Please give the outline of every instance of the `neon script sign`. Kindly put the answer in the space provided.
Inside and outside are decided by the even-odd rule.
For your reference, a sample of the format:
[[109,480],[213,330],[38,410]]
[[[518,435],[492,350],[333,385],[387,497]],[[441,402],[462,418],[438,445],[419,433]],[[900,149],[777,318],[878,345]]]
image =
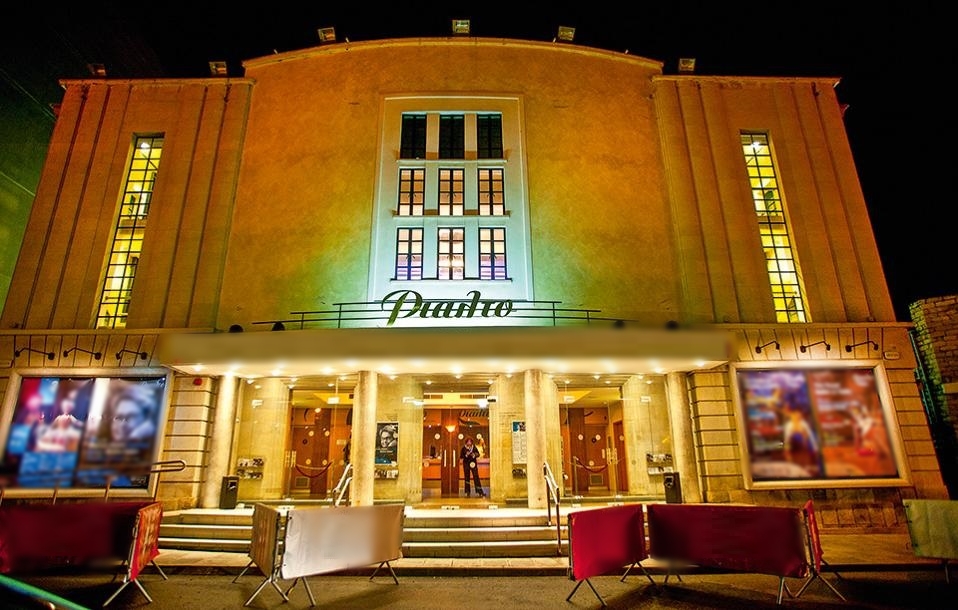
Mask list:
[[386,295],[381,302],[382,311],[388,310],[387,305],[392,304],[386,326],[392,326],[397,320],[415,317],[423,319],[431,318],[436,319],[444,318],[469,319],[476,317],[489,318],[505,318],[513,312],[513,300],[482,300],[480,291],[472,290],[467,293],[468,299],[438,300],[424,300],[421,294],[413,290],[397,290]]

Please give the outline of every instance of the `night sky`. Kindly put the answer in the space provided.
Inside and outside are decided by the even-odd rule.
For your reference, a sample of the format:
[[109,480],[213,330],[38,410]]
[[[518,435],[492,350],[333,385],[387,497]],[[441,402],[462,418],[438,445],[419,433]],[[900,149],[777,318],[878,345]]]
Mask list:
[[800,2],[628,2],[616,2],[526,2],[393,2],[382,8],[375,3],[313,1],[313,7],[284,8],[291,3],[195,3],[186,8],[174,3],[159,2],[129,5],[107,14],[121,17],[142,34],[161,60],[167,77],[207,77],[209,60],[227,60],[231,75],[242,75],[242,60],[318,45],[317,27],[335,26],[338,40],[449,36],[451,18],[471,18],[473,36],[552,41],[559,25],[575,27],[574,44],[630,53],[663,62],[665,73],[675,73],[678,57],[695,57],[697,74],[737,76],[820,76],[841,78],[837,91],[840,102],[848,105],[845,122],[899,321],[909,321],[908,304],[929,297],[958,294],[955,222],[941,184],[956,171],[946,160],[954,156],[944,139],[954,132],[954,112],[948,90],[954,67],[954,36],[943,3],[917,1],[888,3],[808,0]]

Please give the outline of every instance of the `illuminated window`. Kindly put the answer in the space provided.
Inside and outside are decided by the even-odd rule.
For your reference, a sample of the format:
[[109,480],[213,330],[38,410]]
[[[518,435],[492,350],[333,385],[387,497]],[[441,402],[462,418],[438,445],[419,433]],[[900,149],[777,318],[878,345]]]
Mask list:
[[478,173],[478,212],[480,216],[501,216],[505,214],[504,197],[504,187],[503,170],[499,168],[479,168]]
[[395,279],[400,280],[421,280],[422,274],[423,228],[399,228],[397,232],[396,260]]
[[479,159],[503,159],[502,131],[502,118],[500,114],[481,114],[477,116],[477,155]]
[[423,216],[424,198],[425,170],[421,168],[400,169],[398,208],[398,215],[403,216]]
[[461,280],[464,276],[465,259],[464,254],[464,228],[459,227],[455,228],[438,228],[438,259],[437,263],[438,279],[453,280]]
[[95,328],[125,328],[133,285],[142,248],[144,234],[163,145],[163,136],[135,137],[132,155],[120,203],[120,208],[113,236],[95,322]]
[[464,171],[461,167],[454,169],[439,169],[439,187],[438,214],[441,216],[462,216],[464,209]]
[[506,251],[505,228],[479,228],[480,279],[487,280],[507,279],[506,266]]
[[422,114],[404,114],[402,117],[402,124],[400,148],[400,158],[407,159],[420,159],[425,158],[426,144],[426,115]]
[[439,119],[439,144],[438,153],[440,159],[463,159],[465,156],[465,119],[464,115],[458,114],[453,115],[441,115]]
[[793,248],[783,202],[772,157],[768,136],[762,133],[741,133],[741,140],[755,209],[758,219],[760,236],[765,257],[777,322],[807,322],[800,269]]

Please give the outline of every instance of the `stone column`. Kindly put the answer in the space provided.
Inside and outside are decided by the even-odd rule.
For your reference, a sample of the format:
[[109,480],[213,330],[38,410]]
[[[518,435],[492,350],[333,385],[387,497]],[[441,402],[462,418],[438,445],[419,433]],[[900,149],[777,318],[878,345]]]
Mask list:
[[375,457],[378,386],[378,374],[374,371],[359,371],[354,394],[351,439],[352,480],[350,486],[351,506],[371,506],[374,502],[374,461]]
[[685,373],[675,372],[667,374],[666,380],[672,437],[673,460],[675,469],[680,475],[680,479],[683,501],[695,503],[702,502],[702,497],[694,445],[692,426],[692,417],[685,378]]
[[542,474],[543,465],[546,459],[547,434],[546,427],[545,411],[549,403],[548,386],[552,385],[548,377],[539,370],[529,370],[524,373],[525,418],[526,430],[527,462],[527,496],[529,508],[548,508],[548,498]]
[[230,458],[236,414],[238,379],[230,373],[220,378],[212,427],[209,431],[209,454],[206,475],[201,494],[201,508],[218,508],[222,477],[228,475],[231,469]]

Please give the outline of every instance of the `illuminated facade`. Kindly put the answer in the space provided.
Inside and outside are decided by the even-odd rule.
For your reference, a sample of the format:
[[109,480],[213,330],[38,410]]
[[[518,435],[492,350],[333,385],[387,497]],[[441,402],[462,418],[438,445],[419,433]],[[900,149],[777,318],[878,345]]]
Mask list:
[[[239,475],[239,500],[327,497],[351,461],[350,501],[444,502],[463,493],[458,451],[467,436],[481,446],[480,480],[492,502],[545,507],[544,463],[560,476],[566,496],[662,498],[665,478],[678,472],[685,501],[776,503],[814,495],[827,524],[883,527],[900,512],[902,497],[946,497],[915,379],[908,324],[896,321],[831,78],[726,77],[664,74],[660,61],[567,44],[495,39],[436,38],[335,44],[248,60],[244,78],[69,81],[12,287],[0,320],[0,352],[11,356],[4,383],[3,439],[9,437],[23,402],[22,381],[36,377],[169,376],[156,458],[186,462],[185,471],[163,475],[156,492],[168,507],[216,506],[222,476]],[[15,486],[8,493],[41,493]]]

